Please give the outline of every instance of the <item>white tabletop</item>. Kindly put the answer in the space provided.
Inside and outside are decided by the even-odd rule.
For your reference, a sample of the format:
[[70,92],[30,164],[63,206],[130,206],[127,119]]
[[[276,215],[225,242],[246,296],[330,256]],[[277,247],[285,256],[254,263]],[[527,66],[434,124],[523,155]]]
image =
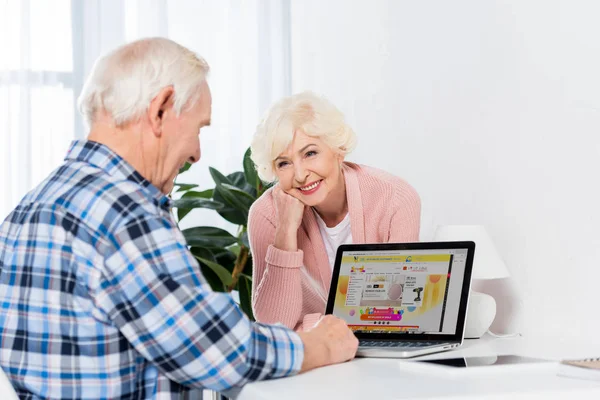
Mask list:
[[[455,399],[464,398],[507,399],[509,394],[511,400],[561,398],[573,396],[578,399],[600,399],[600,382],[560,377],[556,375],[557,363],[524,367],[491,367],[487,370],[456,372],[439,374],[420,368],[416,372],[407,361],[391,359],[368,359],[362,358],[346,363],[322,368],[293,377],[250,384],[245,386],[237,396],[236,400],[322,399],[428,399]],[[550,344],[543,341],[519,337],[498,339],[486,335],[482,339],[465,341],[463,347],[455,351],[440,353],[419,358],[426,359],[513,354],[555,360],[566,358],[585,358],[600,355],[600,344],[555,341]]]

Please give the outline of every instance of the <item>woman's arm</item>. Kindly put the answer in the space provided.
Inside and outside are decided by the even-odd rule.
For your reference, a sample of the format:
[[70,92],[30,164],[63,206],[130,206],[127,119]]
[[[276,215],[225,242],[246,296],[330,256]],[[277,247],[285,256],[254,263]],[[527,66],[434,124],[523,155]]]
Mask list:
[[303,264],[303,251],[297,249],[293,251],[279,249],[275,246],[276,226],[253,207],[249,215],[248,225],[249,239],[253,260],[253,280],[252,301],[253,311],[257,321],[268,323],[281,323],[292,329],[298,325],[302,308],[301,268]]
[[390,223],[388,242],[415,242],[419,241],[421,210],[421,203],[419,195],[413,187],[403,182],[397,186],[394,194],[394,198],[393,202],[395,211],[392,216]]

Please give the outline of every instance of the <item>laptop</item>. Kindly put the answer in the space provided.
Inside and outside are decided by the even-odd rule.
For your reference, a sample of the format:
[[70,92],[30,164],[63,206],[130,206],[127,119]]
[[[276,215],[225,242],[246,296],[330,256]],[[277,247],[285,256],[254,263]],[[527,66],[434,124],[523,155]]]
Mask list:
[[341,245],[337,251],[326,311],[344,320],[359,340],[358,357],[408,358],[458,348],[463,341],[475,245],[473,241],[457,242],[440,242],[369,244],[353,244]]

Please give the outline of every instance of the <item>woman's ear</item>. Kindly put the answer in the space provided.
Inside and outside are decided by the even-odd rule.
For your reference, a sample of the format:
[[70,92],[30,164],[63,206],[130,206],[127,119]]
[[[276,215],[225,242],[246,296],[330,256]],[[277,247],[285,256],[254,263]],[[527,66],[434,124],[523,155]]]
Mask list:
[[148,118],[153,131],[156,137],[162,135],[163,120],[165,116],[165,113],[172,109],[173,105],[174,90],[172,86],[168,86],[160,90],[160,91],[152,100],[148,109]]

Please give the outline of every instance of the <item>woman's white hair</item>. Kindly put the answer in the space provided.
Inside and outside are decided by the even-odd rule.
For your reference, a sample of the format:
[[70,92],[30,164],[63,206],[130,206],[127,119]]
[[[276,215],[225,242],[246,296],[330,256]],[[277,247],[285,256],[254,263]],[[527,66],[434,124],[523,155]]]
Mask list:
[[207,62],[188,49],[168,39],[162,38],[149,38],[133,42],[120,47],[97,60],[88,78],[78,99],[78,108],[85,118],[88,125],[92,125],[98,112],[104,111],[111,115],[116,125],[120,126],[136,120],[146,111],[154,97],[165,87],[172,86],[174,90],[174,109],[178,114],[182,112],[184,107],[192,107],[199,98],[201,84],[205,81],[209,68]]
[[266,182],[271,182],[275,180],[274,161],[290,144],[293,140],[296,130],[302,130],[306,135],[321,139],[333,150],[343,155],[350,153],[356,147],[356,136],[354,132],[345,121],[344,116],[333,104],[323,97],[309,91],[305,91],[282,99],[272,106],[258,126],[251,144],[251,157],[256,167],[259,177]]

